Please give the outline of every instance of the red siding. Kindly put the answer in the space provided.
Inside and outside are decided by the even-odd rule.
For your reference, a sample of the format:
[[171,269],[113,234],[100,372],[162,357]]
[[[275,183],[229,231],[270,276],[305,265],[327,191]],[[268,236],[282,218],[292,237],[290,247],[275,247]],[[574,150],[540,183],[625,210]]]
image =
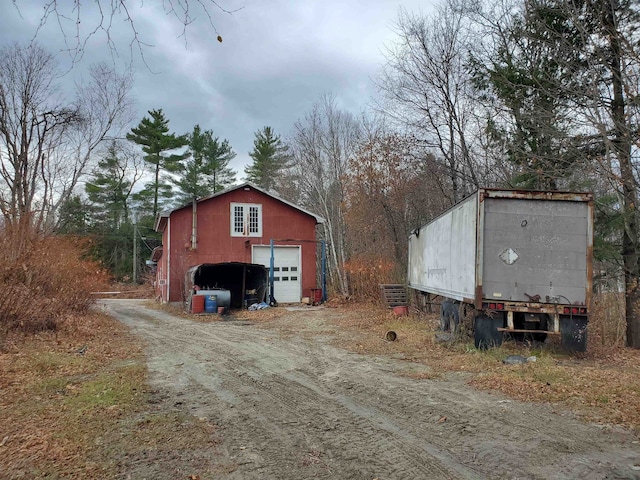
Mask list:
[[[169,259],[171,276],[169,280],[170,289],[168,302],[182,301],[182,288],[185,271],[192,266],[204,263],[217,263],[234,261],[249,263],[253,260],[251,245],[269,245],[270,240],[274,239],[276,245],[301,245],[302,296],[310,296],[310,288],[316,288],[316,269],[315,218],[261,192],[249,187],[249,191],[242,188],[202,201],[197,206],[197,249],[191,250],[192,218],[192,208],[189,206],[171,213],[167,226],[163,233],[163,255],[158,265],[158,281],[166,270]],[[231,229],[230,206],[231,202],[262,204],[262,237],[231,237]],[[158,294],[167,302],[167,293],[158,282]],[[288,242],[284,239],[295,239]]]

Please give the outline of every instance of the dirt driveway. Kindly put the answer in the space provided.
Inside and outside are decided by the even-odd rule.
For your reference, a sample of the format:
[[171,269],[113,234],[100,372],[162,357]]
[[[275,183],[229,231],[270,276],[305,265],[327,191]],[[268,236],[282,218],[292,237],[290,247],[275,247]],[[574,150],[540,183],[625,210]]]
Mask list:
[[[476,391],[455,375],[435,380],[418,380],[405,375],[424,366],[383,357],[356,354],[331,346],[328,318],[341,313],[328,309],[289,312],[277,321],[262,324],[240,321],[200,323],[159,311],[138,300],[104,300],[104,309],[125,324],[145,342],[152,385],[165,402],[216,426],[216,440],[202,451],[212,478],[241,479],[293,479],[320,478],[351,479],[540,478],[640,478],[640,444],[635,436],[620,429],[583,424],[568,413],[553,413],[548,406],[520,403],[500,396]],[[131,478],[162,478],[145,467],[133,465]]]

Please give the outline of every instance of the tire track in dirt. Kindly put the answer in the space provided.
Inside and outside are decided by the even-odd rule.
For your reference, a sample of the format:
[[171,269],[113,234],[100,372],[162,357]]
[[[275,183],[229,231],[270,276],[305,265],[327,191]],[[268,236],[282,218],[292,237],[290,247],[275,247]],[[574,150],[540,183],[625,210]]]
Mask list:
[[[223,339],[231,353],[222,355],[217,349],[217,363],[227,371],[232,372],[221,385],[224,392],[232,391],[237,392],[248,391],[252,392],[244,402],[236,400],[232,402],[236,408],[250,411],[257,410],[257,415],[247,415],[242,421],[251,421],[253,428],[246,432],[251,438],[243,438],[241,443],[260,442],[268,445],[273,437],[295,436],[295,431],[303,429],[308,440],[310,451],[326,452],[334,459],[345,455],[348,462],[363,456],[362,445],[372,445],[374,450],[380,452],[373,458],[365,459],[372,471],[372,478],[382,469],[387,469],[396,479],[395,473],[402,473],[402,478],[458,478],[459,475],[452,476],[434,460],[429,461],[423,450],[415,451],[412,466],[400,460],[412,447],[406,441],[397,447],[394,436],[398,434],[388,427],[382,436],[372,425],[374,416],[358,412],[359,408],[351,403],[339,402],[307,378],[289,372],[293,367],[287,356],[275,355],[276,360],[265,369],[253,369],[252,362],[244,358],[242,362],[235,360],[244,354],[261,360],[270,354],[262,348],[253,348],[240,352],[236,347],[240,338]],[[277,451],[263,453],[257,462],[254,456],[254,463],[270,463],[269,459],[276,458],[283,449],[277,445]],[[261,405],[270,405],[267,417],[259,411]],[[226,393],[216,392],[217,398],[229,400],[230,396]],[[429,454],[436,458],[444,456],[431,448]],[[322,442],[316,442],[310,432],[314,432],[322,438]],[[355,412],[360,414],[344,424],[344,420]],[[362,475],[364,467],[360,467],[353,474]],[[295,430],[291,433],[286,426]],[[372,443],[371,438],[379,439]],[[445,460],[452,463],[445,455]],[[399,467],[402,472],[395,472]]]
[[[398,478],[640,478],[632,466],[640,463],[640,447],[630,433],[616,430],[609,432],[579,423],[570,416],[553,415],[546,407],[506,400],[502,397],[474,391],[460,380],[413,380],[396,374],[406,368],[406,363],[378,357],[357,355],[326,345],[321,337],[311,341],[299,337],[281,338],[277,332],[256,326],[221,322],[200,324],[145,307],[140,301],[105,300],[104,307],[146,341],[152,382],[180,399],[189,411],[221,426],[223,440],[217,463],[234,465],[234,470],[223,478]],[[295,312],[296,322],[304,322],[306,312]]]

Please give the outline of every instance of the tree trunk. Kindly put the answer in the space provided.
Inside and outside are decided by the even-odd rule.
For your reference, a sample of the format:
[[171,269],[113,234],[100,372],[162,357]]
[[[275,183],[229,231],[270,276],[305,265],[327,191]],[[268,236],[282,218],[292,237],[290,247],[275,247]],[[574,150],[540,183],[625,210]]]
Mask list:
[[625,106],[624,88],[622,75],[622,56],[620,32],[616,28],[614,5],[609,2],[605,2],[605,10],[603,17],[603,25],[609,39],[611,80],[613,93],[613,100],[611,104],[611,113],[614,126],[614,134],[613,145],[615,154],[619,161],[622,187],[624,228],[622,243],[622,251],[626,293],[626,326],[627,346],[640,349],[640,291],[638,283],[640,276],[640,267],[638,263],[640,244],[638,236],[637,209],[637,183],[634,177],[631,152],[632,144],[628,121],[626,117]]

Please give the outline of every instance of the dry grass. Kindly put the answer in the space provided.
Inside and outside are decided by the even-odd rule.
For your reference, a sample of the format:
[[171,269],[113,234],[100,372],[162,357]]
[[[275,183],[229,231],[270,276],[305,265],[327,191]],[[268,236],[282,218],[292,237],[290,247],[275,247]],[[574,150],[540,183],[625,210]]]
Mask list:
[[589,346],[590,352],[606,355],[607,351],[612,348],[624,346],[626,326],[624,314],[625,310],[625,299],[623,293],[602,293],[594,296],[591,307],[591,314],[589,326],[589,333],[591,340]]
[[[0,470],[10,473],[9,478],[30,478],[52,474],[62,477],[75,475],[82,471],[91,477],[104,474],[104,467],[92,461],[92,454],[96,449],[95,441],[108,434],[120,417],[130,414],[135,407],[138,397],[143,397],[145,371],[138,359],[140,350],[128,337],[124,328],[107,318],[94,314],[81,317],[69,317],[58,329],[56,334],[46,332],[26,338],[12,336],[11,353],[0,355],[0,384],[2,391],[0,415],[1,435],[5,440],[0,457]],[[84,346],[86,350],[83,355],[76,352]]]
[[[58,326],[57,332],[44,332],[26,337],[13,332],[10,338],[10,352],[0,355],[0,478],[125,478],[129,459],[146,458],[150,452],[159,460],[185,448],[201,448],[211,442],[212,426],[174,411],[170,416],[160,406],[157,412],[149,402],[153,394],[146,387],[146,370],[140,347],[129,335],[125,327],[106,316],[92,313],[81,317],[69,317]],[[85,345],[84,354],[76,353]]]
[[90,292],[107,286],[108,275],[96,263],[83,258],[89,247],[87,240],[70,237],[45,237],[35,231],[28,225],[0,230],[0,327],[0,351],[5,347],[4,340],[14,331],[33,333],[44,331],[54,331],[69,313],[80,314],[87,312],[93,301]]
[[[346,312],[335,324],[345,333],[335,338],[340,346],[361,353],[388,355],[425,365],[425,370],[406,374],[414,378],[438,379],[451,372],[463,372],[469,375],[469,383],[477,388],[499,391],[520,400],[545,402],[574,410],[588,420],[614,424],[640,430],[640,352],[613,344],[613,333],[618,327],[601,326],[607,319],[595,316],[591,329],[605,332],[606,343],[599,334],[591,334],[587,353],[570,355],[553,345],[534,346],[506,341],[501,348],[479,351],[474,348],[472,339],[455,343],[440,343],[435,340],[439,317],[435,314],[425,315],[414,309],[408,317],[397,317],[390,310],[368,304],[354,303],[340,306]],[[512,354],[538,357],[535,363],[511,366],[502,364],[502,358]],[[395,342],[384,341],[385,335],[390,329],[398,335]]]

